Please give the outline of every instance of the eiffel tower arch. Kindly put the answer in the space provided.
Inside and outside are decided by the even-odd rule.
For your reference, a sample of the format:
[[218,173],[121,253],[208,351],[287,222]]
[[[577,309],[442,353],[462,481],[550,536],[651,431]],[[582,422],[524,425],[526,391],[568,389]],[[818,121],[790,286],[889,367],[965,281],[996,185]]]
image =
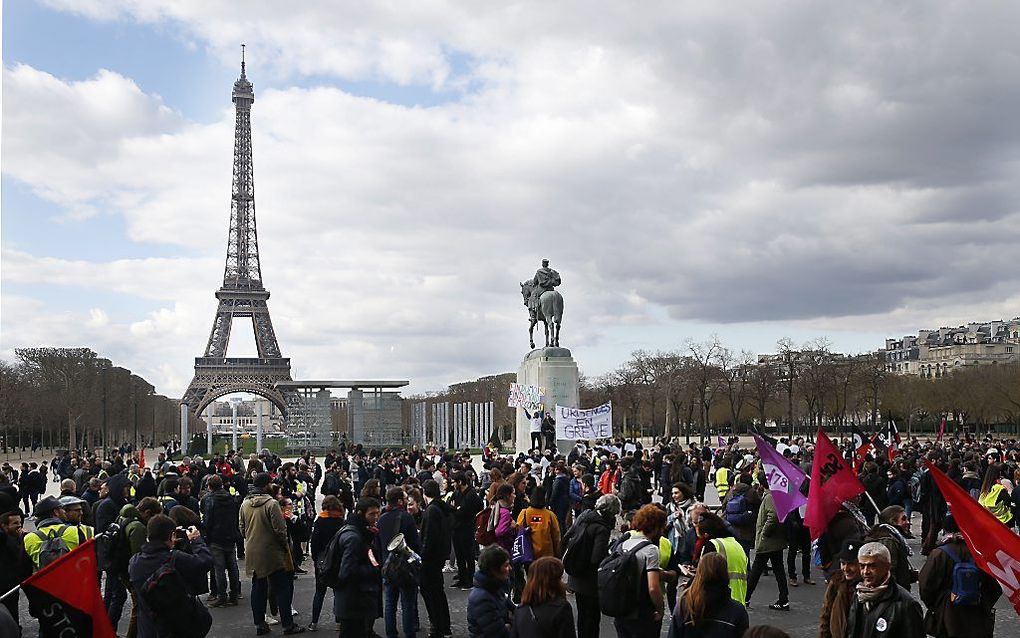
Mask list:
[[[286,418],[297,397],[293,390],[277,388],[276,383],[291,381],[290,359],[283,357],[273,328],[267,302],[271,294],[263,286],[259,256],[255,212],[251,125],[251,107],[254,101],[253,86],[246,77],[242,48],[241,75],[233,85],[232,100],[235,105],[235,133],[232,178],[230,223],[223,283],[215,295],[218,300],[218,306],[204,355],[195,359],[195,374],[181,401],[199,416],[211,402],[224,395],[241,392],[259,395],[271,401]],[[258,357],[232,358],[226,356],[235,317],[252,320]]]

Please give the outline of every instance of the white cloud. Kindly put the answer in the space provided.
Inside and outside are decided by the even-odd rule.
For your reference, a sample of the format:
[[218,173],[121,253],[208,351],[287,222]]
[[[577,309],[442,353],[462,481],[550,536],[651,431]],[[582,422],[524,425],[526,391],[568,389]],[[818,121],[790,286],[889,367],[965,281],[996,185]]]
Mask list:
[[[676,319],[716,323],[770,321],[829,330],[895,330],[1018,314],[1020,215],[1016,175],[1020,162],[1020,87],[1015,83],[1020,45],[1012,33],[1019,9],[1003,5],[913,4],[894,12],[864,5],[834,8],[806,2],[750,5],[742,9],[683,2],[641,9],[562,3],[486,7],[476,4],[369,5],[247,3],[124,1],[95,3],[49,0],[49,4],[96,19],[169,25],[228,65],[236,64],[235,42],[249,42],[249,73],[258,94],[253,113],[256,190],[263,269],[278,337],[300,376],[409,376],[420,389],[515,366],[524,348],[525,313],[516,286],[547,255],[564,275],[565,345],[594,349],[608,326],[631,324],[637,337],[663,307]],[[5,171],[72,211],[120,213],[133,240],[185,245],[196,257],[87,264],[5,251],[4,281],[90,286],[155,299],[163,308],[142,317],[109,316],[104,327],[171,392],[179,392],[191,357],[202,351],[212,317],[227,225],[233,116],[229,103],[207,124],[189,123],[128,79],[105,71],[85,82],[67,82],[21,64],[5,71]],[[420,109],[352,95],[330,86],[260,91],[260,78],[327,77],[459,90],[459,100]],[[38,336],[23,312],[3,321],[8,334]],[[155,340],[166,349],[159,360],[146,347]],[[51,325],[54,330],[78,330],[70,321]]]

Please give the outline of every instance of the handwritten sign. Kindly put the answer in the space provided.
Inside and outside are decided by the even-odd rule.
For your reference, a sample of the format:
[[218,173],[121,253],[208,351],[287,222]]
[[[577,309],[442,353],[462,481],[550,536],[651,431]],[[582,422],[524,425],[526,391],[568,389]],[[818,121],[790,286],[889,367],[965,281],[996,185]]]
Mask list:
[[545,393],[545,388],[541,387],[514,383],[510,383],[507,407],[522,408],[532,412],[542,410],[543,408]]
[[561,440],[582,440],[612,438],[612,405],[608,403],[586,410],[557,406],[557,415],[556,420],[557,438]]

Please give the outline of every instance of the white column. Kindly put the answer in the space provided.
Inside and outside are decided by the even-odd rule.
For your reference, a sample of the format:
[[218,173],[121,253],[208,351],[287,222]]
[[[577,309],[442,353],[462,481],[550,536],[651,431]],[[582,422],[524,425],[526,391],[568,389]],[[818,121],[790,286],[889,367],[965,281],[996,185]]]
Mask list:
[[188,406],[182,403],[180,406],[180,423],[182,456],[187,454],[188,436]]
[[213,451],[213,438],[211,418],[208,415],[208,407],[205,412],[206,416],[207,428],[207,455],[211,455]]
[[260,452],[262,448],[263,442],[263,404],[260,400],[257,404],[257,418],[256,441],[256,453]]
[[232,449],[237,450],[237,439],[238,435],[237,431],[238,427],[238,420],[237,409],[238,403],[236,400],[232,402]]

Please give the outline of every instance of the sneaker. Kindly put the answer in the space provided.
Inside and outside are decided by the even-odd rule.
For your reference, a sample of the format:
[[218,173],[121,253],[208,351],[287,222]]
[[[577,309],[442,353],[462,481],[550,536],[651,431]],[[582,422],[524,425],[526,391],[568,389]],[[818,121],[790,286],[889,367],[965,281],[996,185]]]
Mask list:
[[452,573],[456,572],[456,568],[451,564],[450,563],[446,563],[443,568],[442,571],[444,573]]
[[776,602],[769,605],[769,609],[778,610],[789,611],[790,607],[789,603],[784,603]]
[[790,576],[789,581],[790,586],[794,587],[798,587],[799,585],[798,581],[797,581],[796,577],[791,577]]
[[286,635],[300,634],[306,631],[305,627],[295,624],[290,627],[283,630],[283,634]]
[[216,597],[218,598],[210,598],[207,602],[207,607],[212,608],[222,607],[227,605],[226,600]]
[[807,577],[804,577],[803,580],[804,584],[809,585],[815,585],[816,583],[817,582]]
[[266,624],[271,626],[274,625],[278,625],[280,621],[272,616],[266,616]]
[[316,632],[317,630],[317,623],[313,622],[308,624],[307,629],[308,632]]
[[256,635],[259,636],[270,634],[271,630],[268,624],[264,623],[256,626]]
[[293,608],[292,609],[291,614],[292,612],[292,616],[296,616],[299,615],[299,611]]

